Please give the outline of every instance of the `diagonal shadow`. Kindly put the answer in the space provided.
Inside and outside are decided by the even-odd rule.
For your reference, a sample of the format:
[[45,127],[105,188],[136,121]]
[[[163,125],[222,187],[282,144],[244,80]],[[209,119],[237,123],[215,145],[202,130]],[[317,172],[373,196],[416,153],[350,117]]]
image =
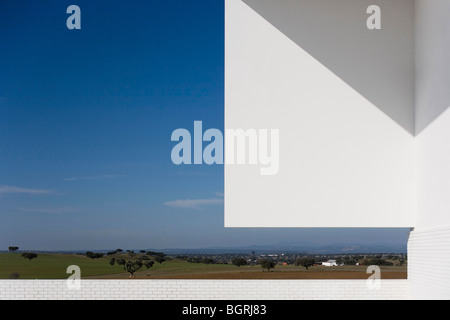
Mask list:
[[[352,87],[411,134],[415,133],[414,82],[414,0],[249,0],[241,0],[275,27]],[[380,5],[382,12],[382,30],[368,30],[366,23],[368,17],[367,8],[373,4]]]
[[450,56],[446,49],[449,43],[450,33],[448,18],[450,11],[450,1],[441,0],[432,2],[424,1],[416,1],[415,16],[416,21],[415,38],[416,52],[415,50],[416,70],[416,97],[415,101],[416,107],[416,134],[418,135],[424,131],[448,110],[450,103],[450,92],[449,88],[450,82]]

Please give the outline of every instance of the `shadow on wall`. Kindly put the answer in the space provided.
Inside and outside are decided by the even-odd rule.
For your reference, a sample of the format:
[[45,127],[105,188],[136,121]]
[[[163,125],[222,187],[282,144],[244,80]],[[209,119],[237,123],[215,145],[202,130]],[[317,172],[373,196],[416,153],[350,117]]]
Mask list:
[[[241,0],[299,46],[306,51],[414,136],[415,129],[414,85],[414,0],[258,0]],[[366,13],[369,6],[375,4],[381,7],[382,30],[368,30],[366,22],[370,15]]]
[[444,113],[450,107],[450,56],[447,51],[450,46],[450,25],[448,17],[450,13],[450,1],[446,0],[438,0],[430,1],[422,0],[416,2],[415,12],[416,24],[415,33],[416,31],[415,39],[416,51],[415,49],[416,69],[415,73],[416,81],[416,133],[418,134],[425,130],[428,126]]

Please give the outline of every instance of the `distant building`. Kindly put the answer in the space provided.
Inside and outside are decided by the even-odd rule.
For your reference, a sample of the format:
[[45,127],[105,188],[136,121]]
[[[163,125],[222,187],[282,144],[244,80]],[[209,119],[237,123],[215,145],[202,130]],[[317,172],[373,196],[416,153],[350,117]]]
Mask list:
[[323,262],[322,265],[325,266],[329,267],[338,266],[337,262],[335,261],[337,260],[328,260],[327,262]]

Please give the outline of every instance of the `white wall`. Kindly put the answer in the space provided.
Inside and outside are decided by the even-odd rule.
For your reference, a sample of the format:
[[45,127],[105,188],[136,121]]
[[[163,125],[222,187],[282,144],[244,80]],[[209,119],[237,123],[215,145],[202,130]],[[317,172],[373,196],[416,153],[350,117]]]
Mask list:
[[[417,198],[418,215],[416,228],[426,228],[442,226],[450,226],[450,108],[431,123],[425,130],[420,133],[416,140],[417,148],[417,187],[418,185]],[[448,84],[450,89],[450,81]]]
[[[407,123],[414,117],[413,98],[413,86],[407,85],[413,78],[413,2],[408,0],[394,1],[382,0],[384,29],[372,32],[366,28],[367,7],[372,1],[349,0],[341,1],[336,17],[328,6],[337,6],[334,0],[262,1],[277,8],[289,11],[292,4],[298,15],[309,19],[311,26],[280,26],[284,33],[268,21],[264,11],[258,12],[240,0],[226,0],[226,62],[225,125],[227,129],[280,129],[280,170],[277,176],[261,176],[257,166],[225,165],[225,227],[414,227],[414,140]],[[296,28],[304,33],[299,39],[287,36],[285,28]],[[344,73],[341,65],[351,66],[357,63],[353,74]],[[379,90],[384,97],[382,101],[371,95]],[[304,37],[309,32],[313,36],[317,30],[322,37]],[[379,79],[374,83],[365,83],[363,79],[373,79]],[[314,24],[315,19],[328,25],[324,26]],[[329,54],[336,50],[339,60]],[[303,8],[295,9],[297,3],[305,4]],[[357,83],[364,84],[364,88],[355,89]],[[301,47],[305,38],[308,51]],[[373,50],[382,56],[379,61]],[[386,105],[391,100],[399,103]],[[337,39],[342,39],[341,48]],[[254,6],[259,2],[248,2]],[[320,2],[324,10],[316,5]],[[374,49],[366,51],[367,46]]]
[[[273,177],[260,177],[258,168],[247,166],[225,166],[225,223],[227,227],[414,227],[409,243],[409,273],[415,298],[450,298],[450,272],[444,267],[450,263],[450,109],[450,0],[382,1],[368,1],[381,4],[384,30],[390,33],[389,41],[384,42],[382,35],[357,29],[364,20],[359,14],[366,1],[290,0],[226,0],[226,128],[279,128],[281,143],[280,173]],[[381,83],[368,85],[360,74],[349,74],[344,70],[364,70],[364,55],[377,66],[372,78]],[[374,42],[384,54],[380,60],[369,52],[353,47],[352,41],[367,49]],[[392,44],[403,37],[410,39],[415,28],[415,49],[407,41],[398,47]],[[411,114],[415,120],[415,139],[407,123]],[[385,85],[395,89],[405,100],[399,100]],[[371,89],[386,95],[386,101],[374,95]],[[415,91],[409,88],[410,79],[415,79]],[[410,65],[412,52],[415,56],[414,67]],[[386,104],[387,100],[399,102],[392,105]],[[416,107],[409,113],[407,105]],[[339,46],[345,42],[347,51]],[[297,14],[303,18],[295,22]],[[340,17],[337,21],[332,13]]]
[[29,299],[50,299],[54,300],[63,299],[107,299],[170,300],[174,299],[181,300],[239,300],[317,300],[321,299],[352,300],[366,299],[383,300],[408,299],[410,289],[409,280],[382,280],[380,290],[372,291],[367,290],[366,280],[293,280],[289,281],[281,280],[203,280],[82,280],[82,291],[68,291],[65,280],[0,280],[0,300],[16,299],[20,300]]
[[416,130],[418,134],[426,128],[450,106],[450,92],[449,88],[450,80],[450,55],[447,53],[450,48],[450,26],[449,22],[450,5],[450,1],[446,0],[416,0],[416,21],[415,36],[416,72],[415,76],[416,82]]
[[421,228],[450,225],[450,109],[450,53],[450,0],[416,0],[416,119],[417,127],[421,129],[416,139],[417,147],[418,203],[418,219],[416,227]]
[[448,108],[450,104],[450,0],[416,0],[416,126],[418,134],[416,141],[417,177],[417,221],[415,231],[411,233],[409,244],[409,275],[412,285],[414,298],[450,298],[450,271],[447,267],[450,263],[450,112]]

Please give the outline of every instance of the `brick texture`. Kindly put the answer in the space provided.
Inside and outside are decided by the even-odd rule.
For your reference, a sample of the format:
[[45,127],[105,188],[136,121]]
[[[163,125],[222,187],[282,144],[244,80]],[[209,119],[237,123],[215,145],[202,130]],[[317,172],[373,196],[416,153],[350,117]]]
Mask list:
[[450,269],[447,267],[450,262],[450,227],[438,227],[440,228],[420,229],[411,232],[408,245],[408,272],[411,283],[412,295],[412,299],[449,299],[450,295]]
[[263,280],[259,281],[249,280],[238,281],[234,280],[130,280],[82,280],[80,291],[67,289],[66,280],[1,280],[0,285],[0,300],[13,299],[109,299],[129,299],[168,300],[172,299],[189,300],[293,300],[355,300],[362,299],[379,300],[396,299],[410,299],[410,284],[408,280],[382,280],[380,290],[368,290],[367,280]]

